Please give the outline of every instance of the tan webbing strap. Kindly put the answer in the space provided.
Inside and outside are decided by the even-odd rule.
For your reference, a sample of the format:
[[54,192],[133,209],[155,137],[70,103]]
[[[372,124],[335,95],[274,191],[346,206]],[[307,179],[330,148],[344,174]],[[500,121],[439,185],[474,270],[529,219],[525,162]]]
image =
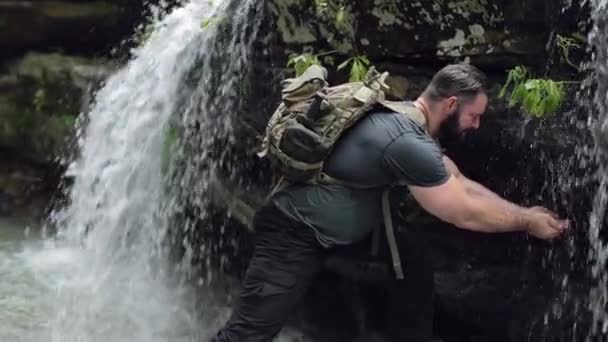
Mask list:
[[280,191],[281,191],[287,188],[291,183],[283,176],[281,176],[274,187],[272,189],[266,197],[266,201],[267,201],[273,196]]
[[427,121],[426,123],[426,118],[422,112],[418,109],[410,104],[403,101],[394,101],[385,100],[378,102],[383,106],[397,113],[405,115],[409,117],[413,120],[420,126],[426,129]]
[[391,214],[389,197],[390,193],[389,188],[383,192],[382,197],[382,208],[384,219],[384,224],[385,224],[387,240],[391,254],[391,257],[395,274],[397,279],[404,279],[404,275],[397,245],[396,240]]

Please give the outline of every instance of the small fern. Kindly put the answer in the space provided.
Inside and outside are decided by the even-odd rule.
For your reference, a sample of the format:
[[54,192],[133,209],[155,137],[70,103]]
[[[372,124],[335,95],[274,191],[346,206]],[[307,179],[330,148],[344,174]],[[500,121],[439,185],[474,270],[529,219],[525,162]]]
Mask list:
[[310,53],[305,53],[299,55],[293,54],[289,57],[287,65],[288,68],[292,68],[295,72],[296,76],[302,75],[307,68],[313,65],[322,65],[321,61],[319,60],[318,55],[308,54]]
[[307,53],[299,54],[291,54],[288,59],[287,66],[289,68],[293,68],[296,76],[300,76],[306,69],[312,65],[317,65],[324,66],[320,58],[322,58],[325,64],[334,65],[334,60],[333,55],[337,51],[333,50],[316,54]]
[[538,118],[545,117],[556,112],[563,101],[565,96],[565,82],[556,81],[549,79],[544,79],[532,78],[530,74],[524,66],[517,66],[509,71],[506,82],[501,89],[499,94],[499,98],[503,98],[510,89],[510,96],[507,107],[511,108],[520,105],[524,112],[533,117]]
[[351,82],[362,81],[365,77],[368,71],[371,64],[369,60],[366,56],[355,56],[349,58],[338,66],[336,70],[341,70],[345,68],[350,64],[349,81]]

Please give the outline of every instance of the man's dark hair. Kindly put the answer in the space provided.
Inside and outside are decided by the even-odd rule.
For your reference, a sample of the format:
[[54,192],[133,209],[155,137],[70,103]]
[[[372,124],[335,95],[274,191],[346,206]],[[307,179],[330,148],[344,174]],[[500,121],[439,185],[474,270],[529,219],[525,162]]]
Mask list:
[[455,96],[464,101],[474,98],[480,92],[487,92],[488,84],[487,78],[485,74],[477,68],[469,64],[452,64],[446,66],[437,72],[425,90],[423,95],[433,101],[437,101],[448,97]]

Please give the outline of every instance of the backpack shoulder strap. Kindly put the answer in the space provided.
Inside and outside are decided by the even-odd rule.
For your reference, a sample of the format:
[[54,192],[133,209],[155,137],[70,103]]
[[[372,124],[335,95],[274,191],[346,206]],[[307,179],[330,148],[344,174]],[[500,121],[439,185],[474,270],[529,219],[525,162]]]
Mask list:
[[427,123],[426,118],[423,113],[419,109],[412,105],[404,101],[394,101],[384,100],[379,102],[381,105],[395,112],[405,115],[409,117],[413,120],[420,126],[426,129]]
[[[402,266],[402,262],[400,256],[396,239],[392,218],[390,204],[390,189],[388,189],[383,192],[382,197],[382,209],[385,229],[387,241],[389,248],[390,253],[393,266],[393,270],[396,278],[401,280],[404,279],[404,274]],[[374,237],[373,240],[374,242],[378,239]]]

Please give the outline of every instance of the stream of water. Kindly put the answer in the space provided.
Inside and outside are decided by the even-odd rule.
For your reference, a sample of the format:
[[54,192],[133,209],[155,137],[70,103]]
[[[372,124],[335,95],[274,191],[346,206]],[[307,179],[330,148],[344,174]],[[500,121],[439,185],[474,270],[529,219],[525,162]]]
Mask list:
[[592,17],[594,25],[589,37],[590,44],[593,48],[592,62],[594,67],[593,82],[596,88],[592,103],[594,107],[592,112],[598,113],[594,123],[596,144],[595,154],[599,160],[600,168],[598,176],[599,180],[590,216],[589,233],[589,240],[591,248],[589,252],[589,260],[592,266],[592,273],[597,283],[590,295],[590,308],[593,314],[593,334],[605,337],[608,333],[608,246],[605,239],[606,217],[608,201],[608,144],[606,144],[608,135],[608,0],[592,0]]

